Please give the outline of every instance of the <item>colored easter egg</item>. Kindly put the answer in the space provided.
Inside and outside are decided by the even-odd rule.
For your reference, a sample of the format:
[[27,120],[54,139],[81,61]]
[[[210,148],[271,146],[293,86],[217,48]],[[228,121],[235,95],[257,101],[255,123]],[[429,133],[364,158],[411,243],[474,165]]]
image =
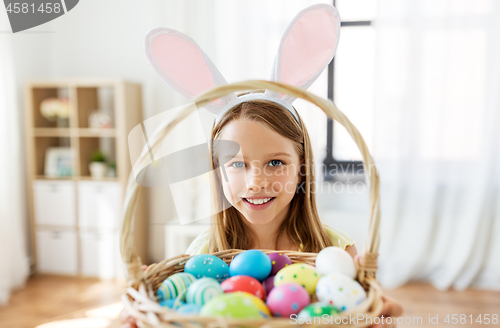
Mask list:
[[261,299],[256,296],[252,295],[254,294],[249,294],[249,299],[256,305],[259,310],[261,315],[265,318],[267,318],[271,317],[271,313],[265,302]]
[[321,275],[342,274],[351,278],[356,278],[356,269],[354,261],[350,254],[346,251],[338,247],[332,246],[322,249],[318,254],[316,258],[315,265],[317,272]]
[[274,282],[275,276],[270,276],[264,280],[262,284],[263,285],[266,297],[269,293],[274,287]]
[[274,287],[269,294],[267,298],[267,305],[273,315],[280,317],[289,317],[293,314],[297,314],[310,303],[310,296],[306,289],[297,283],[289,282]]
[[196,279],[193,275],[184,272],[180,272],[173,275],[164,280],[161,284],[156,294],[158,299],[160,302],[164,300],[173,299],[182,294],[186,292],[188,288]]
[[180,314],[197,314],[200,312],[201,308],[202,307],[196,304],[185,304],[179,307],[178,308],[176,312]]
[[296,263],[285,267],[279,271],[274,280],[274,284],[275,288],[285,283],[293,282],[299,284],[303,287],[308,291],[310,295],[313,295],[315,292],[316,285],[320,277],[316,270],[313,266],[306,264],[300,263]]
[[341,311],[347,311],[356,308],[362,301],[366,299],[366,293],[362,286],[355,280],[345,275],[336,274],[322,277],[318,282],[316,288],[316,294],[319,301],[324,303],[328,303],[334,306]]
[[262,302],[259,298],[245,292],[235,292],[229,293],[222,294],[210,300],[203,306],[200,312],[200,316],[221,316],[229,318],[248,319],[261,319],[266,318],[264,314],[255,303],[255,299]]
[[338,309],[331,305],[327,303],[316,302],[307,306],[299,313],[298,317],[304,318],[313,317],[322,317],[323,315],[334,316],[338,315],[340,312]]
[[248,250],[241,253],[234,257],[229,266],[229,270],[230,276],[242,275],[249,276],[261,281],[268,277],[271,271],[272,266],[270,258],[263,252],[259,250]]
[[209,277],[205,277],[195,281],[189,286],[186,297],[186,302],[202,306],[211,299],[215,297],[224,292],[221,286],[217,280]]
[[247,292],[258,297],[263,300],[265,297],[264,287],[262,285],[258,280],[252,277],[248,276],[238,275],[239,276],[234,276],[227,279],[221,283],[222,290],[226,293],[239,291],[243,292]]
[[161,306],[170,308],[171,309],[176,310],[180,307],[184,305],[185,305],[185,303],[179,299],[166,299],[168,300],[164,300],[159,303]]
[[274,253],[268,254],[268,255],[271,261],[272,267],[270,274],[271,275],[273,276],[277,274],[280,270],[286,266],[291,265],[292,263],[291,259],[286,255],[282,253],[276,252],[278,253]]
[[220,282],[226,279],[229,275],[229,266],[221,259],[216,256],[209,254],[202,254],[191,257],[187,262],[184,267],[184,271],[193,275],[194,277],[199,278],[208,277],[216,279]]

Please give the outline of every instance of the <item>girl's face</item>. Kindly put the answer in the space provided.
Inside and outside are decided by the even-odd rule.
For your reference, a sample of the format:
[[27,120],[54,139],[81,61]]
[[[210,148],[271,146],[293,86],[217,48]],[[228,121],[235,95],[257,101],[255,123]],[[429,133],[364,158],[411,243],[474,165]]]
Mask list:
[[228,201],[252,224],[265,225],[277,219],[281,220],[287,214],[291,200],[294,196],[299,178],[300,159],[292,141],[273,131],[263,123],[254,121],[242,120],[235,120],[226,125],[220,135],[220,140],[230,140],[236,142],[240,145],[240,152],[234,157],[224,159],[223,153],[218,163],[224,163],[223,168],[226,174],[228,181],[224,179],[224,172],[219,172],[223,187],[224,194]]

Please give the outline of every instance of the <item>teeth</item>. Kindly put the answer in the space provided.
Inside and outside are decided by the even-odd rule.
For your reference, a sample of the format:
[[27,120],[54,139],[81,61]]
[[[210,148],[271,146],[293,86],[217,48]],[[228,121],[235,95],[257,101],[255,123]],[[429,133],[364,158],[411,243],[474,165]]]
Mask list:
[[244,199],[253,204],[261,205],[260,204],[266,203],[272,199],[272,198],[255,199],[248,199],[246,198]]

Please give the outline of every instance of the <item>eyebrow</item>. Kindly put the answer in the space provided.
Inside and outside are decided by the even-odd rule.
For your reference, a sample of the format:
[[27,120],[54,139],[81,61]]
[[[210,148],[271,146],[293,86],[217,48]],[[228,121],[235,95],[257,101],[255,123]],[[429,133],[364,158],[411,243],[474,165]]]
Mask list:
[[[276,152],[278,153],[268,154],[265,156],[268,157],[283,156],[292,157],[289,153],[283,152]],[[222,159],[230,159],[228,160],[235,158],[242,158],[242,156],[240,155],[230,156],[232,155],[228,155],[220,157]]]

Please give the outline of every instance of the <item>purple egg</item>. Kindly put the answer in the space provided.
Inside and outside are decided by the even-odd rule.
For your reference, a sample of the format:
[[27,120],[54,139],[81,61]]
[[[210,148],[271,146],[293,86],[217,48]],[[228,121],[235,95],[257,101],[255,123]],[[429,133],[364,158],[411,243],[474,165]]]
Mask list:
[[274,287],[274,277],[276,276],[272,275],[274,276],[270,276],[263,281],[262,284],[263,285],[266,297],[269,293]]
[[271,271],[270,276],[274,276],[275,275],[283,268],[287,266],[292,264],[292,262],[290,258],[286,255],[282,253],[276,252],[278,253],[274,253],[268,254],[268,255],[271,260],[272,267]]

